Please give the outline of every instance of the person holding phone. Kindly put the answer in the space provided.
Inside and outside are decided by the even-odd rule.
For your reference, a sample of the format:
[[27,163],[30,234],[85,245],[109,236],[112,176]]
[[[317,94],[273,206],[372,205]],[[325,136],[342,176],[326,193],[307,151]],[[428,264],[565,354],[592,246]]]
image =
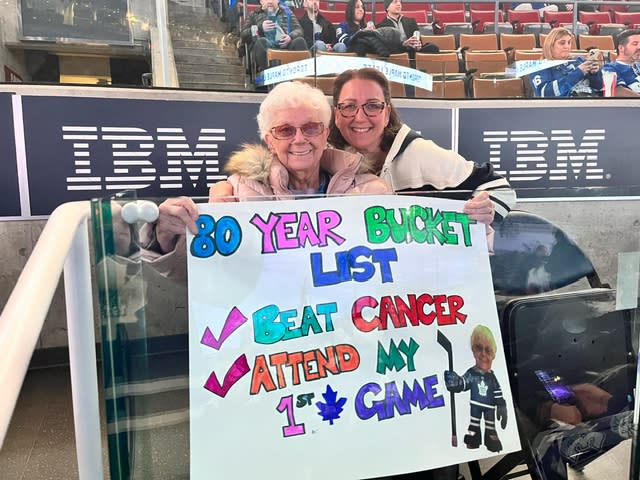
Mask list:
[[571,51],[573,34],[563,26],[551,30],[545,40],[543,48],[543,60],[562,60],[562,63],[533,73],[528,77],[536,97],[601,97],[603,86],[601,66],[602,61],[600,53],[596,50],[592,51],[586,58],[580,56],[572,58]]
[[303,30],[297,18],[290,11],[286,11],[278,4],[278,0],[261,0],[261,7],[253,12],[244,23],[241,30],[240,37],[243,43],[250,45],[250,51],[255,61],[258,72],[266,69],[268,65],[267,54],[267,49],[307,50],[307,44],[304,38]]

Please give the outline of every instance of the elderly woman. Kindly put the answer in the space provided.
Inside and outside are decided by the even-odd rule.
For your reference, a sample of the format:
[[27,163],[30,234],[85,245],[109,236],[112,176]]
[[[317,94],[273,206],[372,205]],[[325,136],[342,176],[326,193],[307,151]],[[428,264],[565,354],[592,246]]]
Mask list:
[[565,28],[559,27],[551,30],[545,40],[543,47],[543,59],[550,60],[563,60],[567,62],[533,73],[528,77],[536,97],[567,97],[584,96],[589,97],[602,96],[602,88],[603,84],[600,60],[595,52],[586,59],[580,56],[572,58],[571,51],[573,34]]
[[[276,86],[267,96],[261,104],[257,118],[261,137],[266,145],[246,145],[231,157],[225,170],[232,175],[224,183],[224,191],[215,195],[216,185],[212,186],[210,201],[265,199],[292,199],[296,195],[346,194],[350,193],[381,194],[391,192],[390,187],[374,174],[366,173],[362,155],[329,148],[327,142],[331,112],[331,108],[322,92],[305,83],[285,82]],[[155,242],[151,242],[148,247],[161,254],[180,250],[176,246],[179,241],[184,242],[185,226],[195,234],[198,209],[194,202],[186,196],[167,200],[160,205],[160,214],[155,227]],[[221,195],[233,195],[233,198],[221,198]]]

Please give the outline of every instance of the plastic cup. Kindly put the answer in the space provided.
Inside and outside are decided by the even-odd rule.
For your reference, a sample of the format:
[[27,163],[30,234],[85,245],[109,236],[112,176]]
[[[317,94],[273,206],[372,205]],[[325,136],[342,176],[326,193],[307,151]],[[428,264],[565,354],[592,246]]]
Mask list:
[[616,82],[617,78],[616,72],[606,71],[602,71],[603,85],[603,97],[615,97]]

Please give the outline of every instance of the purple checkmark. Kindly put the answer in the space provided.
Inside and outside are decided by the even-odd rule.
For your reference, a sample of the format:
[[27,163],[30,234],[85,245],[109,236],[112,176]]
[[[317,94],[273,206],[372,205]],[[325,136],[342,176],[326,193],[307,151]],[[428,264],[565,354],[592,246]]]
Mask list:
[[232,386],[246,374],[250,371],[246,356],[247,355],[243,354],[237,358],[225,375],[222,385],[221,386],[214,370],[212,371],[204,386],[204,388],[221,397],[224,398]]
[[219,340],[218,338],[217,340],[209,328],[207,326],[201,340],[202,344],[218,350],[227,338],[238,328],[247,321],[247,317],[244,316],[237,307],[233,307],[227,318],[220,334]]

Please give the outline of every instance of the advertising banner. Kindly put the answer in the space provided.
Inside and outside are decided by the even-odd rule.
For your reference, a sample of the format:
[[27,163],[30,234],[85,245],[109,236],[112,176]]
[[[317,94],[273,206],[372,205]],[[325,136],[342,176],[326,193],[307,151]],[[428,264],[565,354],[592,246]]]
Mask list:
[[25,137],[32,215],[47,215],[64,202],[107,196],[127,189],[137,189],[139,196],[151,197],[192,196],[208,196],[208,185],[226,176],[222,168],[230,153],[246,142],[258,140],[256,121],[258,103],[169,101],[92,98],[43,97],[23,97]]
[[398,109],[402,121],[408,125],[414,130],[420,133],[423,137],[433,141],[441,147],[449,149],[454,148],[452,143],[453,137],[452,126],[453,110],[449,109],[431,108],[427,109],[421,108],[408,108],[404,107]]
[[12,103],[12,94],[8,93],[0,93],[0,150],[2,152],[2,161],[0,161],[0,190],[2,193],[0,204],[0,217],[7,217],[20,216],[21,214],[17,164]]
[[525,110],[503,108],[481,109],[460,109],[458,151],[467,158],[479,162],[490,161],[500,175],[504,175],[516,190],[519,198],[592,197],[604,194],[626,196],[640,194],[640,171],[636,166],[635,154],[637,145],[633,126],[638,113],[635,108],[582,107],[578,108],[529,108]]
[[191,478],[338,479],[368,478],[427,469],[520,450],[490,274],[485,228],[461,213],[464,202],[415,197],[359,196],[291,201],[201,204],[197,235],[187,234],[189,309]]

